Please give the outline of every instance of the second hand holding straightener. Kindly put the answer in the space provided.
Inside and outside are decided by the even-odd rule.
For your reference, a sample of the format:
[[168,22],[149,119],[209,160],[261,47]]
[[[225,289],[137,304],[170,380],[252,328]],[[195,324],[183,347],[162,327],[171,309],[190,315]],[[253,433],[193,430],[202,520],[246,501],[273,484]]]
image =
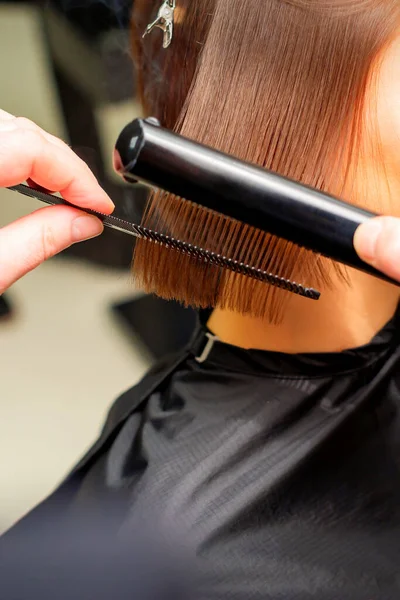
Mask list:
[[[272,234],[334,260],[394,284],[400,284],[358,258],[353,242],[355,231],[359,226],[377,215],[321,192],[192,141],[161,127],[156,119],[151,118],[146,120],[136,119],[123,130],[116,144],[114,161],[116,170],[130,183],[141,182],[181,197],[213,211]],[[204,262],[250,277],[315,300],[320,297],[320,293],[313,289],[210,251],[206,248],[199,248],[189,243],[112,216],[105,216],[95,211],[85,210],[101,219],[105,226],[154,243],[160,244]],[[68,204],[64,199],[21,184],[9,188],[49,204]]]

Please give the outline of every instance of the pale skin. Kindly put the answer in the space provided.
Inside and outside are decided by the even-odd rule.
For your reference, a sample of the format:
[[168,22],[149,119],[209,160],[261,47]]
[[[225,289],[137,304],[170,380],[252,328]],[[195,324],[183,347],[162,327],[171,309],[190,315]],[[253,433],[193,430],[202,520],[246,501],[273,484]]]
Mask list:
[[89,208],[109,214],[115,209],[113,203],[99,185],[95,177],[83,161],[79,159],[65,143],[45,132],[32,122],[23,118],[17,118],[0,109],[0,187],[7,187],[20,183],[28,179],[49,190],[61,192],[64,198],[78,207],[57,206],[44,208],[18,220],[0,230],[0,294],[21,277],[38,266],[45,260],[58,253],[75,243],[99,235],[103,230],[102,223],[94,217],[87,216],[78,208]]
[[[66,144],[42,130],[32,122],[0,110],[0,187],[7,187],[31,179],[42,187],[59,192],[77,208],[59,206],[43,208],[5,227],[0,230],[0,294],[21,277],[49,258],[75,243],[101,234],[103,227],[98,218],[86,216],[79,208],[90,208],[109,215],[115,207],[86,165],[78,158]],[[321,301],[313,302],[292,295],[286,307],[284,322],[280,326],[216,309],[208,325],[223,341],[243,347],[292,353],[303,352],[332,352],[355,347],[369,342],[378,330],[393,316],[399,301],[400,289],[359,272],[350,271],[351,286],[338,283],[334,290],[323,290]],[[369,186],[371,193],[364,203],[373,209],[379,197],[379,209],[387,214],[400,215],[400,42],[393,45],[385,58],[379,81],[378,100],[378,123],[388,177],[388,187],[383,176]],[[355,246],[361,257],[400,282],[400,218],[380,217],[356,231]],[[359,176],[369,182],[369,173],[376,172],[375,158],[366,156]]]

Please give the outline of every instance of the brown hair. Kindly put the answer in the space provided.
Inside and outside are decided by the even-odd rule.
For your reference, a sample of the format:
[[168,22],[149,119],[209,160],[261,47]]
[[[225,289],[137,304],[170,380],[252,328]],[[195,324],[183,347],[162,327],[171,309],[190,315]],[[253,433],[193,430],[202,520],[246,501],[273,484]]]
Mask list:
[[[357,202],[357,196],[349,185],[355,178],[366,130],[366,99],[377,60],[399,26],[399,0],[177,0],[175,32],[172,45],[167,51],[162,48],[161,32],[153,33],[142,41],[141,34],[161,4],[160,0],[136,0],[133,15],[133,38],[139,73],[141,97],[146,114],[159,118],[163,125],[200,142],[304,183]],[[345,271],[327,260],[283,240],[200,208],[192,203],[164,193],[156,193],[150,200],[144,220],[146,226],[290,279],[296,279],[307,285],[331,285],[335,274],[344,276]],[[235,274],[225,272],[159,246],[140,241],[135,249],[134,272],[140,285],[147,291],[202,307],[216,306],[276,320],[287,293]]]

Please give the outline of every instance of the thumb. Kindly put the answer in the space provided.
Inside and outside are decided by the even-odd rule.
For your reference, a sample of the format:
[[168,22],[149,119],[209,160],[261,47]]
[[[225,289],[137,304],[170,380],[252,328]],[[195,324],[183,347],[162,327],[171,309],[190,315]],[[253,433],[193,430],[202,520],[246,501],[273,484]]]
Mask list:
[[400,219],[392,217],[378,217],[366,222],[357,229],[354,239],[354,246],[360,258],[392,278],[400,281]]
[[75,208],[67,206],[53,206],[40,209],[14,222],[0,230],[0,294],[21,277],[49,258],[76,243],[98,235],[103,231],[103,226],[100,220]]

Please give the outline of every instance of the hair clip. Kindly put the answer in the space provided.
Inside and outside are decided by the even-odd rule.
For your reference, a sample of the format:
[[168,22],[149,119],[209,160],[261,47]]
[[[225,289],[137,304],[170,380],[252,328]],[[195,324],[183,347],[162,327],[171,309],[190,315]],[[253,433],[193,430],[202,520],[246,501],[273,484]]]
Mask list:
[[160,8],[157,16],[154,22],[148,25],[143,35],[143,38],[150,33],[156,28],[161,29],[164,33],[163,48],[168,48],[172,41],[173,36],[174,18],[174,13],[176,6],[176,0],[165,0]]

